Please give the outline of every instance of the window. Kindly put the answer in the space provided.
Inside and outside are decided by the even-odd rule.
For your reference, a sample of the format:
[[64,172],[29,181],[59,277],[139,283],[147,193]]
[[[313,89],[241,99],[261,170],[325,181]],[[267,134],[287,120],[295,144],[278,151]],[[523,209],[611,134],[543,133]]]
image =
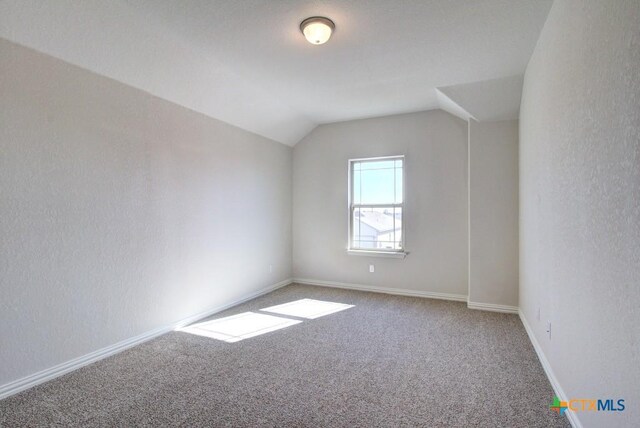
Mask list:
[[359,159],[349,161],[349,250],[359,252],[394,253],[403,253],[404,249],[403,222],[404,156],[399,156],[381,158]]

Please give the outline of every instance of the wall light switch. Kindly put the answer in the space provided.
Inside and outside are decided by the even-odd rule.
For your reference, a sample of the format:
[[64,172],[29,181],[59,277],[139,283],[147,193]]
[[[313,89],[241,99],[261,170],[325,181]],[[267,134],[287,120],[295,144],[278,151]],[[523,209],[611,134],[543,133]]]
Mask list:
[[374,273],[375,272],[375,268],[373,264],[369,265],[369,271],[370,273]]

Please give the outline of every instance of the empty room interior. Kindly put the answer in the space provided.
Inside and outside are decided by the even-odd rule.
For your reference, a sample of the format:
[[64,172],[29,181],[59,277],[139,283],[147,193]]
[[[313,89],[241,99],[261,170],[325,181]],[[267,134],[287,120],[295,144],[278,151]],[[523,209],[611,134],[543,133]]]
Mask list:
[[0,0],[0,427],[640,427],[640,0]]

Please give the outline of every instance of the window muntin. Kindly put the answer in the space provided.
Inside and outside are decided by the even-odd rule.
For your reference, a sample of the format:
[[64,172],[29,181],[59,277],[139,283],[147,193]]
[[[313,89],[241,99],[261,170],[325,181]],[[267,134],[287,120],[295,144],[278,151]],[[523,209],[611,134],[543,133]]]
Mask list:
[[403,228],[404,156],[394,156],[391,157],[349,160],[349,166],[350,182],[349,197],[349,246],[349,250],[368,251],[400,252],[404,250]]

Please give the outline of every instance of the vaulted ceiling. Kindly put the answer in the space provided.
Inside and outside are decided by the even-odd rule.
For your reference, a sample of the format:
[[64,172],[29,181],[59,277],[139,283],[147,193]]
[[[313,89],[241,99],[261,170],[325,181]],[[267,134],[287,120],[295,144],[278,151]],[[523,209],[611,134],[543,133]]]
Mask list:
[[[0,0],[0,36],[255,133],[292,146],[318,124],[438,108],[445,92],[462,100],[470,93],[482,93],[492,85],[466,86],[472,83],[522,75],[551,6],[550,0],[213,0]],[[317,46],[307,43],[297,27],[303,19],[315,15],[329,16],[336,23],[336,31],[328,44]],[[446,88],[439,95],[436,87]]]

